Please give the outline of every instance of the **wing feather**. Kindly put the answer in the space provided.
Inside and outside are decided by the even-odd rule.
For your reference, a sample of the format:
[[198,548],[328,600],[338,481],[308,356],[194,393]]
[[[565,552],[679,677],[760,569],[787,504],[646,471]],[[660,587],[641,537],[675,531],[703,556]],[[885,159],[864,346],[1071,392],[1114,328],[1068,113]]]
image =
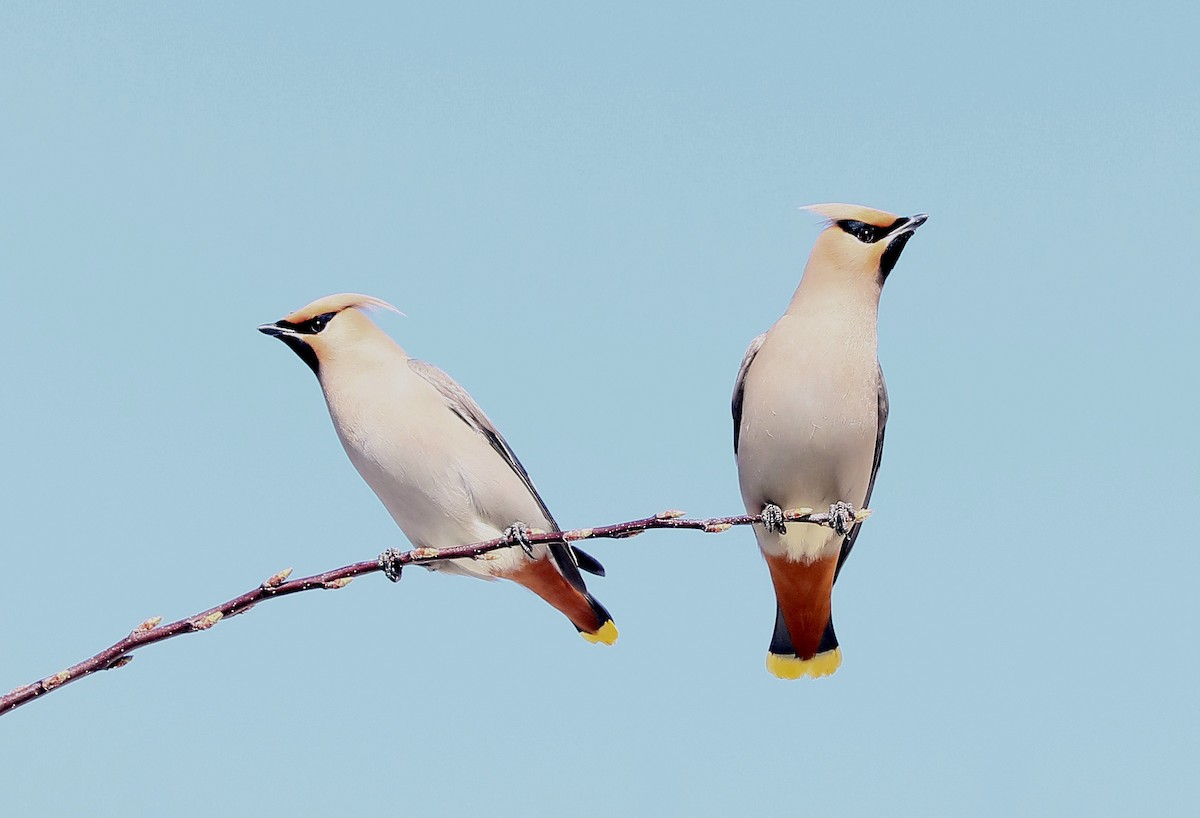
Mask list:
[[737,454],[740,437],[745,387],[745,380],[754,359],[760,350],[766,338],[766,333],[764,332],[752,340],[740,366],[735,383],[731,406],[733,419],[734,436],[733,443],[734,453]]
[[[433,386],[444,398],[448,407],[469,426],[488,441],[491,446],[521,480],[555,531],[561,530],[533,483],[527,471],[507,442],[468,392],[442,370],[427,362],[409,358],[409,366],[417,374]],[[579,569],[579,562],[574,549],[564,542],[548,544],[549,549],[559,570],[568,581],[580,591],[586,591]],[[597,561],[592,558],[589,565],[603,570]]]
[[[889,411],[889,404],[886,386],[881,368],[878,368],[878,399],[877,434],[871,475],[862,507],[868,508],[881,461],[887,420]],[[844,540],[840,553],[834,579],[835,582],[856,541],[861,525],[859,523],[854,525]]]

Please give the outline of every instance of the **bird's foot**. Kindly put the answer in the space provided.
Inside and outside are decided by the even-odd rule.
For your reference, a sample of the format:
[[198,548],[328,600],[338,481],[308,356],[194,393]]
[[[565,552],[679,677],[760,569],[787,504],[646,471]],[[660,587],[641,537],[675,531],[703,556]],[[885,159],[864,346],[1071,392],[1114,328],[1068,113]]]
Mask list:
[[778,505],[772,504],[766,504],[761,513],[764,527],[768,533],[774,533],[782,535],[786,533],[786,528],[783,511]]
[[839,535],[844,536],[848,533],[856,518],[856,513],[854,508],[851,504],[840,501],[829,506],[829,514],[831,518],[830,524],[834,531]]
[[508,541],[510,545],[519,545],[528,557],[532,558],[533,554],[533,547],[529,537],[529,528],[523,523],[518,521],[509,526],[504,533],[504,538]]
[[399,561],[399,558],[404,552],[398,549],[390,548],[380,554],[378,558],[378,562],[386,577],[393,582],[398,582],[401,577],[402,565]]

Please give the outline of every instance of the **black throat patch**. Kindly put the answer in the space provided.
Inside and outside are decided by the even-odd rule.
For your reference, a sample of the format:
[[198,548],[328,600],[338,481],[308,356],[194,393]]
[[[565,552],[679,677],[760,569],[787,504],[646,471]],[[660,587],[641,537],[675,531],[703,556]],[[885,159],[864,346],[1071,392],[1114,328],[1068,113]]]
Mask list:
[[283,342],[297,354],[300,358],[314,373],[319,376],[319,361],[315,352],[309,344],[297,336],[287,334],[278,336]]
[[909,230],[895,237],[888,245],[880,259],[880,277],[881,281],[885,280],[893,269],[909,239],[913,236],[913,231]]

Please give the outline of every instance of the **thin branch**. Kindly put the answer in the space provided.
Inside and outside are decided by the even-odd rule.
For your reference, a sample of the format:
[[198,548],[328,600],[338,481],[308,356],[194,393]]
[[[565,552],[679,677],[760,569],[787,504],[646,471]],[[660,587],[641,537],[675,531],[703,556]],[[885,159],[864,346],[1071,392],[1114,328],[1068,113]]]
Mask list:
[[[162,617],[151,618],[138,625],[129,635],[89,658],[60,672],[18,688],[0,698],[0,715],[96,672],[122,667],[133,660],[132,653],[140,648],[185,634],[208,630],[223,619],[248,611],[260,602],[301,592],[320,589],[333,590],[345,587],[356,577],[382,571],[395,581],[404,566],[425,564],[455,558],[479,558],[491,551],[513,545],[507,538],[497,538],[484,542],[441,549],[390,550],[374,560],[359,562],[307,577],[289,581],[290,568],[273,575],[256,588],[200,613],[162,626]],[[763,522],[762,515],[741,515],[703,519],[687,519],[683,512],[671,510],[650,517],[609,525],[563,532],[547,532],[530,529],[528,539],[531,544],[539,544],[600,538],[616,539],[630,537],[651,529],[689,529],[718,534],[732,527]],[[785,521],[834,527],[838,521],[830,513],[801,508],[784,511]],[[864,508],[855,515],[854,522],[860,522],[871,513]]]

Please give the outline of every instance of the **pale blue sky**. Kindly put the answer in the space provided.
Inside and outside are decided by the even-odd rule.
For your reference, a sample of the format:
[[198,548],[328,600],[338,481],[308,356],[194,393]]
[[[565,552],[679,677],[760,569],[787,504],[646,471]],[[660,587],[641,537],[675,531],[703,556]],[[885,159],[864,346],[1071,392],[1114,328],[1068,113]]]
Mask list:
[[152,614],[177,619],[242,591],[286,565],[311,574],[405,542],[339,448],[311,373],[255,327],[330,291],[357,290],[390,300],[409,315],[380,319],[405,348],[453,373],[500,425],[564,526],[600,525],[678,506],[698,516],[739,512],[727,400],[745,345],[784,309],[818,228],[797,206],[830,199],[931,216],[890,278],[881,311],[881,353],[893,407],[872,517],[834,595],[845,664],[833,679],[785,684],[763,670],[774,600],[751,534],[656,533],[592,548],[610,574],[592,584],[623,632],[616,649],[587,646],[562,619],[520,588],[410,572],[398,587],[379,577],[262,606],[209,632],[148,648],[127,668],[83,681],[0,719],[0,803],[10,815],[418,814],[571,815],[847,815],[1180,814],[1197,803],[1198,734],[1195,497],[1200,105],[1194,7],[1076,4],[477,4],[57,4],[6,2],[0,9],[0,267],[5,279],[0,689],[50,674],[106,645]]

